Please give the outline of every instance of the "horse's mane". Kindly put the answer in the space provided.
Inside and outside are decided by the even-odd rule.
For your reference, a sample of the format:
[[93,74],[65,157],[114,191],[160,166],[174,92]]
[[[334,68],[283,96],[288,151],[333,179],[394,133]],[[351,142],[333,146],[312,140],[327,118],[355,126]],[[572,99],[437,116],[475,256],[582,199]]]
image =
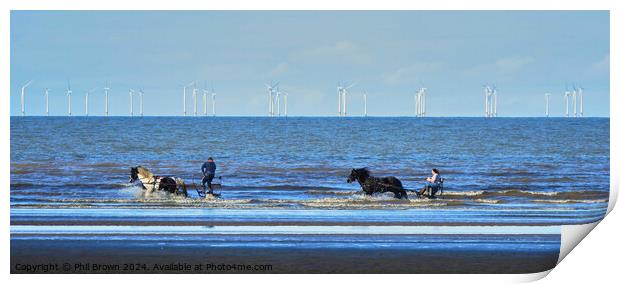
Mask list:
[[153,176],[153,175],[149,170],[144,167],[140,166],[137,167],[138,173],[140,175],[141,175],[146,178],[152,178]]
[[369,177],[371,173],[369,169],[365,167],[363,168],[361,168],[354,170],[361,176]]

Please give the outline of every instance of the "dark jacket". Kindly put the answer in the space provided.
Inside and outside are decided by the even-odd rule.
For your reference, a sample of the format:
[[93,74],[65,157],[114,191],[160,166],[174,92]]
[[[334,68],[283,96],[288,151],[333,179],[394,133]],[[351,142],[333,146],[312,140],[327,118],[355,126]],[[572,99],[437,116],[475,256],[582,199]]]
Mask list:
[[201,168],[203,175],[211,174],[214,175],[216,170],[216,166],[215,162],[205,162],[202,166]]

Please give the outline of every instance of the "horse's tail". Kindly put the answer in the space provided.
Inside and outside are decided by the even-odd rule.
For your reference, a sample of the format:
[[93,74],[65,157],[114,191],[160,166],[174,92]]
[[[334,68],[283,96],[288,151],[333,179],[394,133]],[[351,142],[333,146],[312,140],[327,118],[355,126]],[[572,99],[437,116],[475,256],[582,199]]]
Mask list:
[[183,194],[186,198],[188,196],[187,191],[186,185],[183,179],[179,177],[176,177],[175,179],[177,184],[180,189],[182,189]]

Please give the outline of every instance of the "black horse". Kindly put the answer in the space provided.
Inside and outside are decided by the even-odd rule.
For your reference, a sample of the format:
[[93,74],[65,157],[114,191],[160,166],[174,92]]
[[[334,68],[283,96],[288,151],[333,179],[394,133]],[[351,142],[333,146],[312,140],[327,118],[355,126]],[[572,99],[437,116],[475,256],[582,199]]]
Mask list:
[[407,195],[406,191],[403,187],[401,181],[397,178],[393,176],[385,177],[374,177],[370,175],[370,171],[366,168],[361,168],[357,169],[353,168],[347,180],[347,184],[353,182],[357,180],[361,186],[363,191],[367,195],[371,195],[376,192],[380,193],[389,192],[394,193],[395,197],[399,199],[403,198],[407,199]]

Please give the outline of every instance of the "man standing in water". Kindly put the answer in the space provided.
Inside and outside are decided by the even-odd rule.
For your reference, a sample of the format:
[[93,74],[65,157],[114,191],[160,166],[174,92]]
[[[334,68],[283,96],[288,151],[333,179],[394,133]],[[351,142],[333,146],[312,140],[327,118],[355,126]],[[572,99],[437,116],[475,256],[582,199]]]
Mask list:
[[[215,177],[216,165],[212,157],[209,157],[207,161],[203,164],[201,168],[203,175],[202,184],[205,189],[208,187],[208,191],[207,194],[213,194],[212,184],[211,183],[214,177]],[[206,182],[207,186],[204,186]]]

